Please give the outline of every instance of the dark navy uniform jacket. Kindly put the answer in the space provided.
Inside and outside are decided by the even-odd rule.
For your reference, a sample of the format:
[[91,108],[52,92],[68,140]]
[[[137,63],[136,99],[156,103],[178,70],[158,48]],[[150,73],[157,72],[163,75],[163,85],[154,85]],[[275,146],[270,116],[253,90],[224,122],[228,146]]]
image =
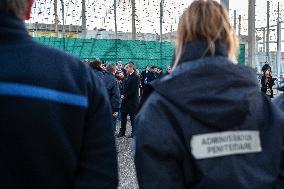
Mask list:
[[282,82],[282,84],[279,88],[278,86],[278,90],[282,92],[283,93],[279,96],[273,101],[275,105],[276,104],[284,113],[284,96],[283,91],[284,93],[284,86]]
[[[284,111],[284,94],[281,94],[281,95],[277,97],[277,98],[273,100],[273,102],[283,113]],[[282,158],[281,168],[281,172],[280,177],[281,179],[278,180],[278,184],[279,188],[278,186],[279,189],[284,187],[284,158]],[[283,91],[283,87],[278,90]],[[283,155],[284,153],[284,146],[283,148]]]
[[114,75],[113,75],[109,73],[105,73],[103,77],[103,81],[107,90],[110,102],[112,109],[113,112],[118,112],[120,108],[121,100],[120,95],[119,84],[117,80]]
[[284,188],[280,172],[282,155],[284,120],[283,114],[273,105],[268,97],[260,92],[257,81],[255,72],[247,67],[233,64],[227,57],[226,45],[217,43],[215,56],[206,55],[207,43],[197,41],[188,44],[182,57],[181,62],[171,74],[151,84],[152,91],[144,103],[137,116],[135,123],[136,133],[135,146],[135,163],[139,185],[141,189],[147,188],[176,189],[190,188],[195,189],[261,189]]
[[116,153],[112,123],[112,116],[106,90],[90,68],[78,59],[65,53],[34,42],[26,30],[23,21],[11,16],[0,13],[0,122],[0,188],[13,189],[71,189],[116,188],[118,182]]

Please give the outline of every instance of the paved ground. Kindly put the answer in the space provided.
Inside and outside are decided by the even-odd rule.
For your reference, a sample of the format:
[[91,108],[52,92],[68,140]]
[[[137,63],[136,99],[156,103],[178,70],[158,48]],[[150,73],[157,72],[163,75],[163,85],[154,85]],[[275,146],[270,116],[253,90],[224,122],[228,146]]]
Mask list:
[[[116,138],[118,154],[119,172],[119,185],[118,189],[138,189],[134,164],[132,156],[131,146],[132,144],[132,139],[126,137]],[[130,125],[127,125],[127,129],[126,136],[130,135],[131,129]],[[119,130],[120,122],[118,123],[117,124],[117,133]]]

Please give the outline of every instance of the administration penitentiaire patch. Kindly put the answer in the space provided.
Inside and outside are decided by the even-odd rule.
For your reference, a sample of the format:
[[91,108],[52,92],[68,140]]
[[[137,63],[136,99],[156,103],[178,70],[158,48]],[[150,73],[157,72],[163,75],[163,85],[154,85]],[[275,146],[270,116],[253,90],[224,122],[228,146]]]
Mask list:
[[240,154],[257,153],[262,151],[259,133],[259,131],[228,131],[224,132],[219,132],[207,134],[193,135],[190,142],[191,147],[191,151],[195,159],[204,159],[217,157],[233,155]]

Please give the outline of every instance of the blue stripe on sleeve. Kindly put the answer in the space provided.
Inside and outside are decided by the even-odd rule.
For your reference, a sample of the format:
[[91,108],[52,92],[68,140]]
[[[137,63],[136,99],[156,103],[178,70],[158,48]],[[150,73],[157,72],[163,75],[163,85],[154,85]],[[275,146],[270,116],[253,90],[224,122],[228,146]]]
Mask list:
[[88,107],[88,98],[85,96],[69,93],[59,91],[47,88],[39,87],[35,86],[16,83],[2,82],[0,82],[0,95],[14,96],[21,97],[33,98],[37,99],[53,101],[56,102],[70,105],[79,106],[86,108]]

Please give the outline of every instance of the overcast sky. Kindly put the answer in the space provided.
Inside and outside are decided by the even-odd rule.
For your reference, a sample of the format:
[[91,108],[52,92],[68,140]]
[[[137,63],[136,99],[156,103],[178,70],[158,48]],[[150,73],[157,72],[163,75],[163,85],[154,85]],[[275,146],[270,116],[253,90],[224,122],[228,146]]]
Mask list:
[[[86,0],[87,18],[87,27],[91,30],[95,28],[104,28],[108,30],[114,30],[114,17],[113,4],[114,0]],[[138,32],[151,33],[159,33],[160,21],[159,17],[160,13],[160,0],[136,0],[137,13],[136,11],[137,19],[136,26]],[[179,17],[183,11],[193,0],[164,0],[165,4],[164,5],[163,33],[166,33],[172,30],[176,30]],[[28,22],[50,23],[54,23],[54,17],[53,0],[36,0],[33,10],[32,19]],[[117,10],[118,30],[121,31],[131,31],[131,5],[130,0],[117,0],[118,9]],[[65,20],[66,24],[81,25],[81,0],[64,0],[65,16]],[[247,33],[248,0],[230,0],[230,16],[233,21],[233,10],[237,10],[237,15],[242,15],[242,19],[241,23],[242,27],[242,33]],[[256,27],[261,27],[266,25],[266,0],[256,0]],[[284,0],[271,0],[271,24],[275,24],[277,6],[277,2],[280,2],[281,8],[281,17],[284,21],[284,15],[283,11],[284,7]],[[60,0],[58,0],[58,7],[59,21],[62,21]]]

